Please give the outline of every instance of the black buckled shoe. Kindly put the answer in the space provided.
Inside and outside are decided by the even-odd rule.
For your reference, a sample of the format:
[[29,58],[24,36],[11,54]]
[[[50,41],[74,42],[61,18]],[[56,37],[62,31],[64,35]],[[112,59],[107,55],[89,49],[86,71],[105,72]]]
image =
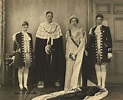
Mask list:
[[24,94],[30,94],[29,89],[24,87]]
[[24,94],[24,89],[20,89],[17,91],[15,91],[15,94]]

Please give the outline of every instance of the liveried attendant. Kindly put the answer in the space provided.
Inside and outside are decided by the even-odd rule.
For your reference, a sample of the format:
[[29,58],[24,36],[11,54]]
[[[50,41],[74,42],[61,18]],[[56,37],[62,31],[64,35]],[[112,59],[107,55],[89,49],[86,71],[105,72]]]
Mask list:
[[106,77],[106,71],[107,63],[110,62],[110,58],[112,57],[112,39],[110,29],[108,26],[105,26],[102,24],[103,20],[103,15],[99,14],[97,14],[95,19],[96,21],[96,26],[95,26],[90,29],[89,38],[90,36],[89,40],[89,44],[88,42],[90,48],[94,50],[94,57],[93,55],[94,59],[93,57],[94,60],[96,73],[97,79],[97,85],[102,88],[102,89],[105,93],[106,89],[105,85]]
[[[29,67],[31,66],[32,62],[32,57],[33,59],[32,55],[33,49],[32,34],[28,32],[28,28],[29,26],[28,22],[24,21],[22,24],[21,28],[22,30],[13,35],[13,42],[14,44],[13,49],[15,53],[14,61],[14,65],[18,68],[18,78],[20,93],[22,93],[26,91],[28,91],[28,79]],[[24,81],[24,85],[23,83]]]

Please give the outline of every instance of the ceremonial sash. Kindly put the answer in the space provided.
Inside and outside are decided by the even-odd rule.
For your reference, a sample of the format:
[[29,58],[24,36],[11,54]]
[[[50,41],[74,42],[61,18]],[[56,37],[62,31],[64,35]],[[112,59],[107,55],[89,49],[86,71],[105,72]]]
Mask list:
[[78,47],[80,46],[76,43],[76,41],[72,38],[71,31],[71,30],[69,30],[70,39],[71,39],[74,44]]

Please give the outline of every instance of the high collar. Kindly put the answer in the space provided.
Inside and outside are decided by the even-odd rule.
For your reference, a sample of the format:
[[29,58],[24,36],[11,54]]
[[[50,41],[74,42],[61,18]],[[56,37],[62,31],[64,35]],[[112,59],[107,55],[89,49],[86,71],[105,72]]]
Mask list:
[[[101,29],[104,25],[100,24],[102,25],[97,25],[100,26]],[[95,30],[97,26],[96,24],[93,28]]]
[[28,32],[21,31],[22,34],[28,34]]
[[103,25],[101,24],[99,25],[97,25],[97,27],[101,27]]
[[46,21],[48,25],[49,24],[53,24],[53,21],[49,23],[50,22]]

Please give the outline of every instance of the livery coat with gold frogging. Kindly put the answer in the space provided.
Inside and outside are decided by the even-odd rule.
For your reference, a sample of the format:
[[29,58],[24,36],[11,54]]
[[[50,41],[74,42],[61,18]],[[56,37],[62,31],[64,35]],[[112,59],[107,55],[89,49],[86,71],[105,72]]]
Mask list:
[[[111,33],[109,27],[107,26],[102,25],[100,28],[101,33],[100,42],[100,48],[101,54],[100,55],[101,57],[100,58],[101,62],[110,62],[110,59],[108,59],[108,53],[112,53],[112,42]],[[89,40],[88,44],[91,50],[92,49],[94,51],[94,55],[93,55],[95,59],[94,60],[95,64],[97,61],[97,57],[98,59],[97,54],[97,49],[98,51],[97,44],[97,39],[95,34],[95,30],[97,26],[96,26],[92,28],[91,29],[89,35]]]
[[[24,36],[22,32],[18,32],[18,33],[16,33],[16,35],[15,35],[14,46],[13,46],[13,49],[16,52],[18,51],[21,53],[18,55],[18,59],[19,61],[16,60],[15,65],[16,65],[16,67],[22,67],[25,66],[25,52],[24,52]],[[32,36],[31,33],[28,33],[29,37],[31,38],[31,40],[29,41],[29,48],[30,50],[29,50],[29,54],[30,54],[29,60],[32,62],[32,59],[33,57],[32,57],[32,51],[33,51],[33,42],[32,42]],[[16,55],[15,56],[16,56]],[[16,58],[16,57],[15,58]]]

